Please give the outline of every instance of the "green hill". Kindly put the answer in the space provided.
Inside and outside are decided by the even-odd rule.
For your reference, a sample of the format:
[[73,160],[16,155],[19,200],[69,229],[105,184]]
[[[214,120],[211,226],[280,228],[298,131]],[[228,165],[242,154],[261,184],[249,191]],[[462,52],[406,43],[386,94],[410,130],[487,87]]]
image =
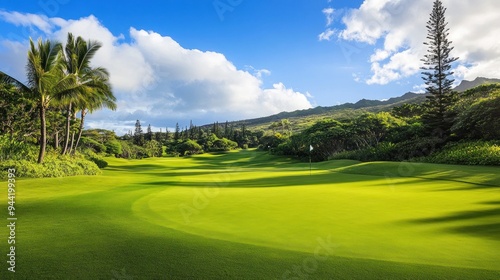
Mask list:
[[[269,130],[271,125],[275,122],[285,119],[289,119],[291,131],[299,131],[308,127],[318,121],[327,118],[346,119],[358,116],[366,112],[375,112],[387,111],[394,107],[407,103],[421,103],[425,101],[425,94],[420,94],[411,92],[407,92],[401,96],[392,98],[385,100],[378,100],[362,99],[355,103],[348,103],[332,106],[319,106],[314,108],[289,112],[283,112],[269,116],[251,119],[232,121],[228,124],[237,127],[244,125],[251,130]],[[500,83],[500,79],[494,79],[479,77],[472,81],[463,80],[454,90],[461,92],[483,84],[492,83]],[[212,125],[211,123],[201,127],[208,127]]]

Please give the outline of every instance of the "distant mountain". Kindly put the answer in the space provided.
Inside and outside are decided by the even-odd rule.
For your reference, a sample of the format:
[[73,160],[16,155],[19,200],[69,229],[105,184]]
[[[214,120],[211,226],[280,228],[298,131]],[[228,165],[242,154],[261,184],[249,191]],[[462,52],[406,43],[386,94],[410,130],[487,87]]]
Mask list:
[[[420,94],[408,92],[399,97],[394,97],[387,100],[374,100],[364,99],[360,100],[355,103],[347,103],[339,105],[326,107],[320,106],[314,108],[289,112],[283,112],[273,115],[265,117],[228,122],[231,125],[238,126],[245,125],[250,128],[266,129],[274,122],[284,119],[289,119],[295,129],[299,130],[304,128],[308,125],[315,121],[326,118],[334,118],[338,119],[354,117],[367,112],[374,112],[387,111],[394,107],[399,106],[405,103],[424,103],[426,94]],[[479,77],[472,81],[463,80],[454,90],[461,92],[483,84],[492,83],[500,83],[500,79],[494,79]],[[201,127],[208,127],[212,125],[208,124]]]
[[[377,112],[391,109],[393,107],[401,105],[404,103],[422,103],[425,99],[425,94],[419,94],[411,92],[407,92],[403,96],[391,98],[387,100],[374,100],[362,99],[355,103],[347,103],[339,105],[325,107],[319,106],[314,108],[289,112],[283,112],[273,115],[265,117],[229,122],[230,125],[238,126],[245,125],[250,128],[266,128],[274,122],[283,119],[289,119],[294,124],[299,125],[295,128],[301,127],[300,123],[313,120],[314,119],[319,120],[326,117],[343,118],[359,115],[365,112]],[[201,127],[208,127],[211,125],[208,124]]]
[[454,90],[460,92],[462,92],[472,88],[476,87],[480,85],[494,83],[500,83],[500,79],[496,79],[481,77],[479,77],[472,81],[463,80]]

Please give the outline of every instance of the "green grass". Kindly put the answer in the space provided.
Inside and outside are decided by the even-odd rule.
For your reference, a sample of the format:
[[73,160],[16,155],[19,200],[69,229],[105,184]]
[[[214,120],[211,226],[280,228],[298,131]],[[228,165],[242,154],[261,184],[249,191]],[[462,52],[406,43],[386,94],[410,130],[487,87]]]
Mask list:
[[[314,164],[311,176],[308,164],[249,150],[184,158],[169,158],[134,160],[108,159],[109,165],[100,176],[84,176],[48,179],[22,179],[17,182],[16,274],[8,272],[6,261],[7,244],[6,237],[0,245],[5,260],[0,268],[0,279],[418,279],[500,279],[500,169],[496,167],[475,167],[414,163],[335,161]],[[6,197],[6,182],[0,189],[0,197]],[[2,210],[7,207],[5,198],[0,204]],[[4,226],[0,236],[9,236]]]

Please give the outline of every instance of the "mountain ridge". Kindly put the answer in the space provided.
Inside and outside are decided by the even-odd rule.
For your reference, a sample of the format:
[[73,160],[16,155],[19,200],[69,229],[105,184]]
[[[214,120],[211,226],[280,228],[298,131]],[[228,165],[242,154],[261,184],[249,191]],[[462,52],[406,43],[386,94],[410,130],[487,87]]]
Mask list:
[[[420,93],[408,92],[399,97],[392,97],[386,100],[372,100],[364,98],[354,103],[347,103],[331,106],[318,106],[313,108],[298,110],[287,112],[286,111],[275,114],[269,116],[249,119],[227,122],[231,125],[236,126],[244,125],[250,128],[252,127],[256,127],[284,119],[311,118],[333,117],[335,115],[343,112],[348,112],[353,114],[365,112],[377,112],[389,109],[393,107],[399,106],[405,103],[423,103],[427,94]],[[463,80],[454,90],[457,91],[462,92],[480,85],[490,83],[500,83],[500,79],[487,78],[483,77],[478,77],[472,81]],[[202,126],[203,127],[211,126],[211,124],[207,124]]]

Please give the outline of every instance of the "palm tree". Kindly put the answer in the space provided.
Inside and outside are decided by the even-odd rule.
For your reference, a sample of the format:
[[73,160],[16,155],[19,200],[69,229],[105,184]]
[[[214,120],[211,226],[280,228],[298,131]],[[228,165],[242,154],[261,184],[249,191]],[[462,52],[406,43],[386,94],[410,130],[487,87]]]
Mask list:
[[[79,87],[69,95],[64,96],[60,96],[61,100],[66,103],[66,131],[62,153],[65,154],[68,152],[70,133],[70,128],[71,118],[74,114],[74,103],[86,98],[89,94],[93,94],[93,91],[88,89],[99,85],[93,85],[92,83],[94,80],[92,76],[102,76],[101,72],[94,73],[95,69],[91,68],[90,63],[95,54],[102,46],[102,44],[96,41],[90,41],[86,42],[83,38],[79,36],[75,39],[72,33],[68,33],[66,46],[65,47],[65,53],[66,70],[68,74],[72,74],[76,77],[76,82]],[[110,75],[105,71],[106,79]],[[99,70],[100,68],[95,68]]]
[[112,92],[109,80],[109,74],[105,68],[96,68],[88,69],[83,76],[83,80],[85,81],[85,85],[81,89],[81,94],[79,99],[75,101],[76,108],[78,108],[81,112],[81,116],[77,139],[74,148],[72,146],[72,153],[74,153],[78,145],[82,135],[85,117],[88,112],[92,112],[99,109],[108,108],[112,110],[116,110],[116,99]]
[[25,84],[19,81],[11,76],[0,71],[0,79],[4,82],[12,84],[35,100],[39,108],[39,115],[41,123],[40,128],[40,147],[38,159],[37,163],[42,163],[45,155],[47,141],[46,118],[46,112],[54,96],[62,96],[74,89],[75,85],[75,80],[73,75],[67,75],[65,72],[65,64],[62,58],[62,46],[59,42],[55,42],[48,40],[44,41],[40,38],[36,45],[30,37],[30,48],[28,52],[28,62],[26,67],[27,73],[27,83]]

